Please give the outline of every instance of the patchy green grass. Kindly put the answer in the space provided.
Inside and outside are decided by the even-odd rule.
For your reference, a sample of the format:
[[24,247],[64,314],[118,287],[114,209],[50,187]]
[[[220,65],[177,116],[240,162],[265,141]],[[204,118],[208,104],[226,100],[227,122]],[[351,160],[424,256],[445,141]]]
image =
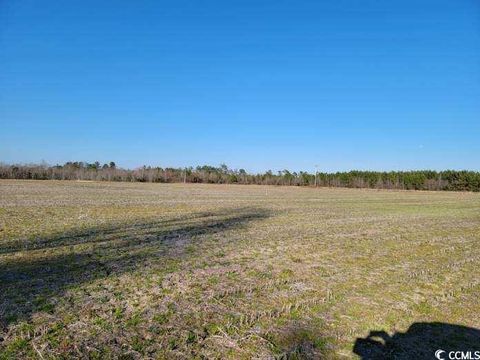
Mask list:
[[0,181],[0,359],[21,358],[167,358],[332,358],[355,357],[353,350],[357,339],[366,337],[374,330],[385,331],[380,335],[414,344],[419,342],[418,336],[407,338],[393,335],[422,328],[411,324],[437,322],[480,328],[480,194],[467,193],[379,191],[369,190],[247,186],[33,181]]

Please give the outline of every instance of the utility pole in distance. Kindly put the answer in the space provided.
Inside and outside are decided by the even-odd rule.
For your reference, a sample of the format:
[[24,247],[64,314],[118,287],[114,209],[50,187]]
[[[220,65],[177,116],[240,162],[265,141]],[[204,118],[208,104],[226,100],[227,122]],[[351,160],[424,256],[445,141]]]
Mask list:
[[315,165],[315,187],[317,187],[317,177],[318,169],[318,165]]
[[185,167],[184,169],[184,185],[186,182],[186,173],[187,169]]

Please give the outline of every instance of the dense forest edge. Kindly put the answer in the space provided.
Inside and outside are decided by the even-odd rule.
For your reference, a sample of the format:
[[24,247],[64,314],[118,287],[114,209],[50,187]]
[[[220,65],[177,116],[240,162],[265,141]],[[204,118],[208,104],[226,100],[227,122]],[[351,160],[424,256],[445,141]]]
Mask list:
[[60,180],[122,181],[127,182],[190,183],[234,184],[309,186],[360,188],[387,189],[420,190],[480,191],[480,172],[463,170],[461,171],[453,170],[438,171],[426,170],[377,172],[379,171],[355,171],[330,173],[324,172],[310,173],[302,171],[298,172],[292,172],[285,170],[275,173],[269,170],[264,173],[251,174],[242,169],[231,169],[223,164],[218,167],[212,166],[202,166],[183,168],[166,168],[145,166],[135,169],[118,168],[114,162],[106,164],[82,162],[68,162],[62,165],[32,164],[18,164],[14,165],[0,164],[0,179]]

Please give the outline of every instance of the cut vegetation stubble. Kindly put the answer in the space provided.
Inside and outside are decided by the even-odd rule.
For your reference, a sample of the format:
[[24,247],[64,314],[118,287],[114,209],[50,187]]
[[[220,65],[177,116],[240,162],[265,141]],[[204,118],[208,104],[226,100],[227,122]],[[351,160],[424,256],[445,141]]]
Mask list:
[[[70,358],[322,358],[356,357],[353,351],[357,338],[365,338],[372,330],[383,330],[390,335],[405,331],[416,322],[439,322],[480,328],[480,193],[416,192],[226,185],[165,184],[0,180],[0,358]],[[409,356],[417,351],[414,346],[400,351]]]

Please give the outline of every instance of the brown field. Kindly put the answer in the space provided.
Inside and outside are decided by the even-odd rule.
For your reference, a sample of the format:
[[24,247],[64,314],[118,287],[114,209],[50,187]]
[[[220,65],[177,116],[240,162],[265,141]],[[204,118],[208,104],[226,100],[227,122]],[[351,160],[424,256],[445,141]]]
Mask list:
[[[337,358],[434,358],[431,349],[480,345],[480,300],[480,193],[382,191],[346,189],[217,185],[26,181],[0,181],[0,358],[126,358],[204,359]],[[377,342],[361,340],[376,330]]]

